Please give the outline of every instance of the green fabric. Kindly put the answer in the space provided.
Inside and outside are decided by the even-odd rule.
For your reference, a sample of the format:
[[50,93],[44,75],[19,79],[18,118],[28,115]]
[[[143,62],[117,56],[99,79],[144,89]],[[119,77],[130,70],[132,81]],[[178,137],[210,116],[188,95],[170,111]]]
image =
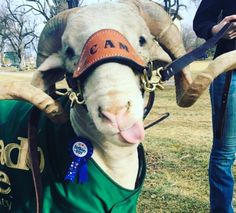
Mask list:
[[[43,213],[101,213],[105,212],[120,213],[131,213],[136,212],[136,205],[145,174],[145,160],[140,160],[141,175],[140,182],[134,191],[123,188],[110,179],[91,158],[88,163],[89,176],[89,180],[86,184],[69,183],[63,180],[71,161],[68,151],[68,144],[75,135],[69,123],[62,125],[58,125],[54,124],[42,114],[40,118],[37,137],[40,156],[40,164],[43,186]],[[30,104],[18,101],[0,101],[0,213],[8,212],[21,213],[35,212],[36,207],[35,202],[35,195],[31,171],[29,162],[27,158],[28,145],[27,136],[27,124],[29,113],[32,107]],[[142,150],[141,155],[144,155]]]

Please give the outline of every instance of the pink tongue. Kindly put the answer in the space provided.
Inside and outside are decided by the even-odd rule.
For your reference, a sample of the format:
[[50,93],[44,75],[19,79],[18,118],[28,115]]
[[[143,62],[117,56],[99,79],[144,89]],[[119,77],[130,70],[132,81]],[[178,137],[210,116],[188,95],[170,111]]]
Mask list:
[[142,122],[141,121],[136,123],[133,126],[128,129],[121,131],[120,134],[128,143],[138,143],[142,140],[144,139],[144,127]]

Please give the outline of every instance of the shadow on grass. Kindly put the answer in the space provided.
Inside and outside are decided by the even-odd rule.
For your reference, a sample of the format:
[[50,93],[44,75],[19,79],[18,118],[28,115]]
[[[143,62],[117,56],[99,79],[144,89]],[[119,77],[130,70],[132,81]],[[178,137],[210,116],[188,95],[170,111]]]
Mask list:
[[154,192],[153,190],[148,190],[144,189],[140,198],[139,201],[137,213],[205,213],[209,212],[209,205],[208,201],[204,201],[196,198],[179,195],[168,193],[163,193],[161,189]]
[[[174,212],[179,213],[205,213],[209,212],[209,203],[208,199],[209,195],[208,184],[208,176],[207,172],[208,168],[208,161],[209,153],[207,148],[191,142],[187,147],[182,141],[175,139],[153,137],[148,139],[148,144],[146,147],[147,173],[143,190],[139,201],[137,213],[170,213]],[[153,141],[160,141],[157,143]]]

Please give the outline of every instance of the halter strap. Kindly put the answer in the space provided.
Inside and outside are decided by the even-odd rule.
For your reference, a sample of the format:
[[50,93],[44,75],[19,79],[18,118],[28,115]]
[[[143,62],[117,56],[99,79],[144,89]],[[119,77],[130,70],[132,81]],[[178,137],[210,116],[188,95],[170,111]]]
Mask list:
[[128,41],[122,34],[115,30],[111,29],[102,29],[93,34],[86,42],[82,51],[78,65],[76,70],[74,71],[73,78],[77,78],[83,74],[88,70],[94,69],[99,65],[109,62],[116,62],[127,65],[141,71],[146,68],[146,64],[137,54],[135,50]]

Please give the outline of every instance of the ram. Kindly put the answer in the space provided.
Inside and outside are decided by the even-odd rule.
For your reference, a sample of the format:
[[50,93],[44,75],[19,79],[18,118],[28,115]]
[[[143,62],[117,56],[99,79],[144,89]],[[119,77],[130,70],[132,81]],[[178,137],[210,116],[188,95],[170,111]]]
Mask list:
[[[0,155],[1,166],[0,193],[1,198],[0,211],[25,212],[34,212],[37,203],[37,211],[48,212],[135,212],[137,200],[145,177],[145,164],[144,153],[141,143],[144,139],[145,132],[143,123],[145,83],[142,77],[148,71],[149,64],[162,62],[169,63],[171,59],[178,58],[186,53],[178,30],[162,7],[152,1],[144,0],[125,0],[127,1],[109,2],[68,10],[56,16],[49,21],[41,34],[38,47],[37,64],[38,69],[34,74],[31,85],[9,82],[1,82],[0,87]],[[230,52],[218,58],[203,72],[197,76],[193,82],[187,68],[175,76],[177,104],[182,107],[188,107],[192,105],[218,74],[236,67],[235,52]],[[29,148],[27,126],[30,114],[34,110],[34,106],[41,110],[37,119],[30,117],[37,129],[31,141],[37,140],[37,156],[28,155]],[[65,78],[72,91],[67,93],[71,101],[68,106],[67,98],[62,98],[55,100],[48,95],[55,92],[55,83]],[[33,160],[39,156],[42,187],[36,187],[38,199],[34,194],[34,181],[38,183],[39,177],[34,174],[32,179]]]

